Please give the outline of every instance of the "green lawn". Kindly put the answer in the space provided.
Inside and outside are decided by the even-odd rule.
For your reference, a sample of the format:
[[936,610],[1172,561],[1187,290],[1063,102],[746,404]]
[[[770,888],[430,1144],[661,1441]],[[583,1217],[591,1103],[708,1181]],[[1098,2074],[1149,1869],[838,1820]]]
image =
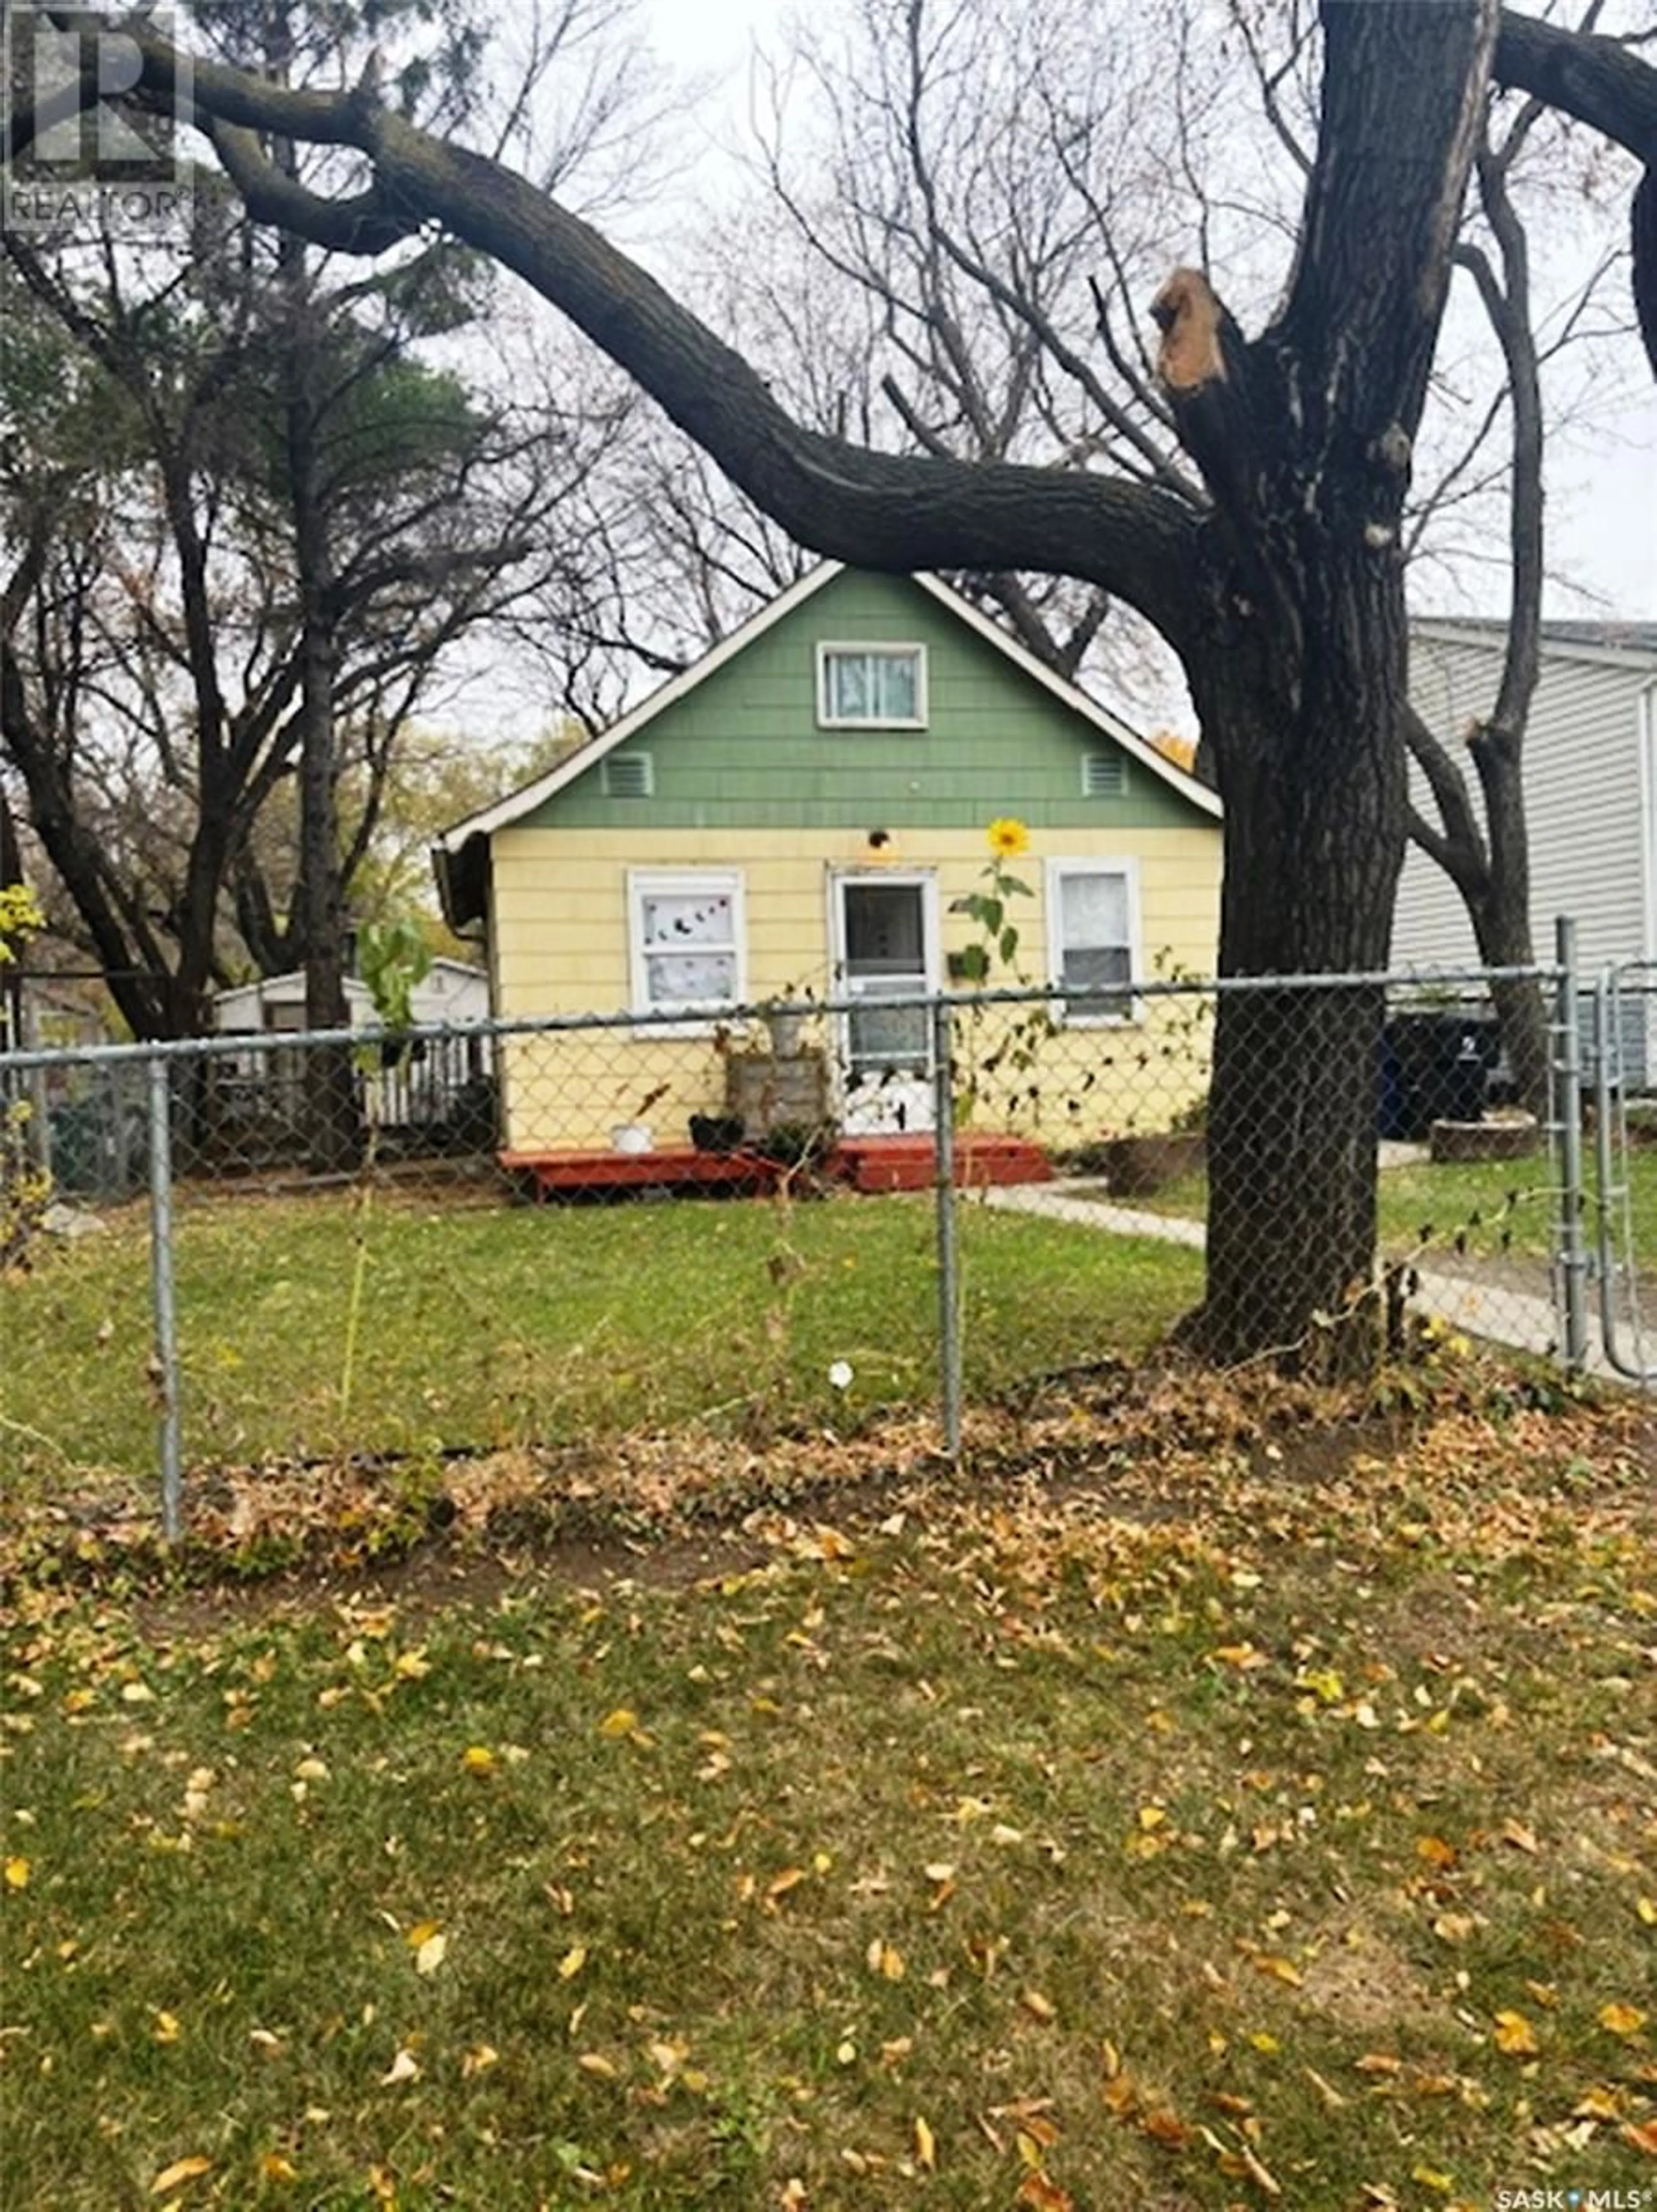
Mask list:
[[[1558,1188],[1554,1164],[1545,1152],[1527,1160],[1468,1164],[1420,1163],[1382,1170],[1378,1183],[1382,1249],[1389,1256],[1406,1255],[1417,1249],[1447,1250],[1460,1243],[1471,1254],[1545,1257],[1552,1248]],[[1643,1267],[1657,1269],[1657,1149],[1644,1147],[1630,1155],[1628,1185],[1634,1247]],[[1120,1201],[1134,1208],[1202,1218],[1207,1203],[1206,1176],[1199,1173],[1181,1177],[1151,1195]],[[1586,1231],[1592,1237],[1597,1231],[1591,1195]],[[1623,1212],[1618,1208],[1619,1249]]]
[[[1649,1679],[1657,1593],[1644,1444],[1629,1416],[1520,1413],[1496,1398],[1425,1423],[1398,1457],[1292,1462],[1335,1435],[1310,1412],[1249,1469],[1255,1415],[1206,1383],[1186,1406],[1163,1389],[1136,1444],[1081,1406],[1021,1435],[1026,1467],[1064,1462],[1108,1494],[901,1495],[839,1527],[750,1519],[741,1552],[637,1553],[628,1583],[440,1555],[398,1604],[325,1589],[285,1602],[23,1599],[0,1626],[0,2133],[8,2212],[325,2207],[336,2212],[932,2207],[1488,2212],[1503,2188],[1647,2191],[1657,2179],[1657,1726]],[[513,1223],[549,1256],[569,1223]]]
[[[782,1422],[855,1424],[879,1407],[936,1403],[938,1320],[934,1215],[929,1199],[835,1197],[786,1206],[760,1201],[524,1208],[378,1196],[365,1228],[349,1194],[294,1199],[216,1196],[179,1207],[177,1274],[187,1462],[546,1442],[709,1418],[749,1434]],[[43,1250],[36,1272],[0,1283],[7,1355],[0,1376],[0,1468],[58,1480],[67,1468],[148,1470],[155,1464],[148,1243],[143,1212],[130,1209],[103,1236]],[[960,1212],[967,1385],[975,1395],[1101,1352],[1140,1349],[1199,1294],[1199,1261],[1151,1242],[1103,1238],[964,1203]],[[349,1404],[343,1404],[343,1353],[359,1231],[366,1255],[361,1318]],[[853,1370],[844,1391],[828,1379],[840,1361]]]

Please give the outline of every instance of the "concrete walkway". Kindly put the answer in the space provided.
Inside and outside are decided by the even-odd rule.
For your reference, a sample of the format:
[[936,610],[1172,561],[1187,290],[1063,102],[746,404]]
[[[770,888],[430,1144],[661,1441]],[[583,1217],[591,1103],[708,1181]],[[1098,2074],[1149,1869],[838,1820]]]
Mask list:
[[[1442,1267],[1417,1267],[1419,1287],[1412,1301],[1415,1310],[1463,1333],[1544,1357],[1554,1354],[1559,1340],[1559,1325],[1551,1294],[1484,1282]],[[1120,1235],[1147,1237],[1199,1250],[1205,1245],[1205,1224],[1191,1218],[1138,1210],[1080,1194],[1099,1185],[1060,1181],[1041,1184],[992,1188],[983,1193],[984,1202],[1002,1210],[1025,1212]],[[1596,1315],[1590,1321],[1587,1371],[1605,1379],[1619,1379],[1604,1354]],[[1545,1262],[1537,1261],[1537,1271],[1545,1275]]]

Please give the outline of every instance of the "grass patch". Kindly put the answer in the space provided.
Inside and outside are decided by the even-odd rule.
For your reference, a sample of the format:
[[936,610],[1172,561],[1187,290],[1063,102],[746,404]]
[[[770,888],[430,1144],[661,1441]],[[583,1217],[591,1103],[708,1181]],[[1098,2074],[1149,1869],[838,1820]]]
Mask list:
[[15,2212],[145,2205],[562,2206],[1027,2205],[1490,2207],[1499,2187],[1629,2188],[1657,2179],[1657,1735],[1648,1659],[1657,1604],[1646,1432],[1632,1413],[1445,1408],[1396,1454],[1309,1400],[1274,1430],[1207,1382],[1150,1402],[1138,1446],[1099,1405],[1058,1405],[1005,1439],[1004,1468],[1065,1467],[1062,1497],[1026,1480],[980,1503],[920,1487],[859,1522],[751,1519],[742,1554],[643,1553],[628,1579],[523,1573],[482,1596],[452,1554],[398,1604],[319,1592],[278,1611],[32,1600],[5,1627],[0,2130]]
[[[936,1403],[938,1306],[934,1216],[929,1199],[836,1196],[806,1203],[695,1201],[582,1208],[449,1207],[379,1193],[370,1220],[360,1348],[349,1406],[341,1404],[342,1351],[359,1218],[349,1193],[295,1199],[218,1198],[180,1208],[175,1253],[187,1462],[235,1463],[264,1456],[494,1449],[711,1419],[740,1432],[800,1420],[853,1425],[875,1411]],[[35,1273],[0,1283],[8,1356],[0,1377],[0,1477],[60,1480],[66,1468],[147,1472],[155,1464],[147,1225],[140,1211],[127,1209],[102,1236],[46,1251]],[[979,1392],[1109,1349],[1140,1350],[1200,1293],[1200,1261],[1151,1242],[1090,1237],[1059,1224],[963,1204],[960,1217],[968,1385]],[[854,1371],[847,1390],[830,1385],[829,1368],[844,1360]]]
[[[1545,1258],[1552,1251],[1558,1188],[1554,1167],[1545,1152],[1524,1161],[1435,1164],[1428,1162],[1384,1170],[1378,1179],[1381,1249],[1391,1257],[1460,1249],[1477,1255]],[[1634,1250],[1648,1265],[1657,1257],[1657,1151],[1646,1148],[1630,1153],[1627,1176]],[[1207,1176],[1199,1171],[1179,1177],[1153,1194],[1120,1200],[1133,1209],[1202,1218],[1207,1204]]]

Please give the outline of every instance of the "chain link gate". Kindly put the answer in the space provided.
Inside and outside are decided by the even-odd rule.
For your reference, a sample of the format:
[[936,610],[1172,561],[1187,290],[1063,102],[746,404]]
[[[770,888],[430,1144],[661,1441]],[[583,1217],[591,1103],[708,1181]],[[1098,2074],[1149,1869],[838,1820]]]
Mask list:
[[1637,1152],[1657,1144],[1657,963],[1629,962],[1605,968],[1596,981],[1592,998],[1591,1079],[1593,1107],[1592,1257],[1605,1358],[1615,1375],[1648,1388],[1657,1388],[1657,1226],[1644,1218],[1633,1167]]

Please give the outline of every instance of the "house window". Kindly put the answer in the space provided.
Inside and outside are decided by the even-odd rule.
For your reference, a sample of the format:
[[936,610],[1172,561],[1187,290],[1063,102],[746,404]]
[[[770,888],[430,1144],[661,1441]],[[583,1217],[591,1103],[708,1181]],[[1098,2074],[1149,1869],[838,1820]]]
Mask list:
[[926,723],[926,672],[925,647],[920,645],[871,645],[823,643],[817,647],[818,724],[825,728],[924,728]]
[[1047,924],[1052,981],[1066,992],[1111,993],[1066,1009],[1066,1019],[1080,1024],[1118,1023],[1137,1019],[1139,1012],[1128,988],[1139,968],[1138,886],[1137,865],[1132,859],[1094,860],[1051,860],[1047,866]]
[[665,872],[630,871],[628,877],[632,999],[639,1011],[719,1010],[740,1002],[743,992],[744,927],[742,879],[736,873],[708,871]]

